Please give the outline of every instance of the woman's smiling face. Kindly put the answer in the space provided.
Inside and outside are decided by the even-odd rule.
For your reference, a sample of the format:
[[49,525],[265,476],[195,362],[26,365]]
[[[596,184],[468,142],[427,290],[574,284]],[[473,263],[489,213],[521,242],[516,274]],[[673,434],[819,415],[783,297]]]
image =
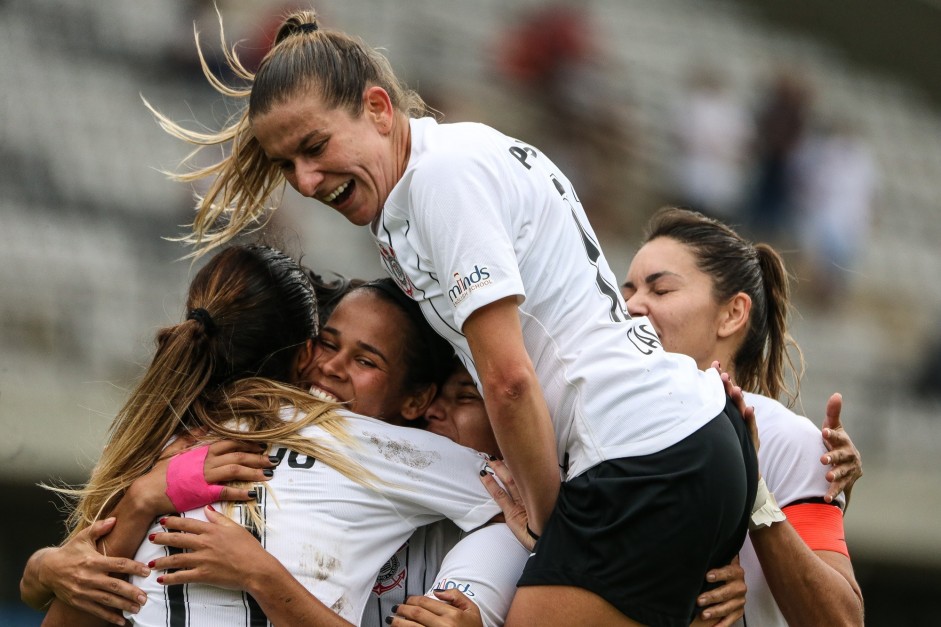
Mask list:
[[251,120],[252,131],[268,159],[280,169],[287,182],[302,195],[319,200],[337,211],[354,224],[361,226],[370,224],[379,214],[398,177],[391,135],[393,112],[382,97],[385,91],[374,87],[364,92],[364,110],[357,116],[345,109],[327,107],[315,89],[306,90],[275,104],[266,112],[254,115]]
[[316,343],[314,360],[308,376],[314,395],[325,399],[346,402],[352,411],[364,415],[398,422],[409,395],[406,389],[405,337],[401,330],[407,323],[404,313],[392,304],[366,290],[354,290],[341,300],[324,326]]

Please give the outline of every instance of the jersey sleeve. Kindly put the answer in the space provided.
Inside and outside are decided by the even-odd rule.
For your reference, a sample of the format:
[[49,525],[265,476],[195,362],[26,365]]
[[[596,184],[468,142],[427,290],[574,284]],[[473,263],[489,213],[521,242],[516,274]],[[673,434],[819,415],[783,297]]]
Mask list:
[[[822,501],[829,487],[826,477],[827,468],[820,463],[820,458],[827,452],[820,430],[807,418],[795,414],[780,404],[763,399],[761,403],[755,403],[761,442],[759,453],[759,466],[763,477],[781,507],[801,502]],[[834,502],[841,509],[844,498],[841,494]],[[749,401],[754,397],[749,394]]]
[[[466,536],[445,556],[432,589],[457,589],[478,606],[485,627],[498,627],[503,625],[516,589],[516,584],[530,553],[516,539],[505,523],[489,525]],[[427,596],[434,598],[433,592],[429,589]]]
[[514,244],[516,227],[507,200],[514,196],[509,188],[511,179],[501,169],[499,155],[449,151],[429,159],[415,172],[410,191],[411,216],[438,273],[437,280],[453,308],[455,321],[459,329],[474,310],[506,297],[515,296],[522,300],[525,296]]
[[826,503],[823,498],[829,487],[826,477],[827,468],[818,461],[827,451],[819,429],[805,417],[796,415],[779,404],[763,401],[756,408],[761,445],[759,452],[759,466],[766,483],[797,533],[811,550],[829,550],[848,555],[845,539],[842,508],[845,499],[842,494],[832,503]]

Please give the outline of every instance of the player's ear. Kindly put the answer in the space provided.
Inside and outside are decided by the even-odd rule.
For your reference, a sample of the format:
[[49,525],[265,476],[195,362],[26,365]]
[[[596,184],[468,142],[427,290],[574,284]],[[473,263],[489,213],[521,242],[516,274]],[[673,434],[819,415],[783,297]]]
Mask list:
[[367,116],[375,125],[379,132],[383,134],[390,132],[393,126],[396,110],[387,91],[376,84],[366,88],[363,94],[363,114]]
[[720,317],[718,325],[717,334],[720,338],[727,338],[746,329],[748,324],[752,302],[751,297],[744,292],[738,292],[722,308],[720,312]]
[[295,357],[292,372],[295,383],[305,386],[310,382],[311,371],[314,363],[314,357],[315,353],[313,340],[309,339],[299,348]]
[[410,421],[415,420],[423,416],[434,399],[437,392],[437,386],[434,384],[428,384],[407,397],[404,401],[400,413],[404,419]]

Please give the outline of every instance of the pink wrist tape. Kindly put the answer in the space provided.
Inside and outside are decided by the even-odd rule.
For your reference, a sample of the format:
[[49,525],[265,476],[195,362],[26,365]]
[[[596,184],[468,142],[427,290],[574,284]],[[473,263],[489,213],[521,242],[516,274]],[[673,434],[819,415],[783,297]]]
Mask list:
[[206,445],[178,454],[171,459],[167,472],[167,487],[166,494],[178,513],[205,506],[217,501],[222,493],[223,486],[209,484],[205,481],[204,472],[204,466],[209,447]]

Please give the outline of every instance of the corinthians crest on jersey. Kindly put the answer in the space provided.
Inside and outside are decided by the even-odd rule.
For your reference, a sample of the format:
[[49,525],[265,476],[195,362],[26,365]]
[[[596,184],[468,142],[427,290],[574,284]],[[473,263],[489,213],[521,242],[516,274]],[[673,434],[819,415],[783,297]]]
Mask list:
[[396,256],[394,249],[390,246],[381,242],[377,242],[382,263],[390,275],[395,281],[398,286],[410,297],[414,297],[415,288],[411,281],[403,269]]
[[407,573],[407,569],[405,565],[405,553],[409,544],[407,541],[386,563],[380,570],[373,588],[373,593],[380,596],[390,591],[403,586]]

